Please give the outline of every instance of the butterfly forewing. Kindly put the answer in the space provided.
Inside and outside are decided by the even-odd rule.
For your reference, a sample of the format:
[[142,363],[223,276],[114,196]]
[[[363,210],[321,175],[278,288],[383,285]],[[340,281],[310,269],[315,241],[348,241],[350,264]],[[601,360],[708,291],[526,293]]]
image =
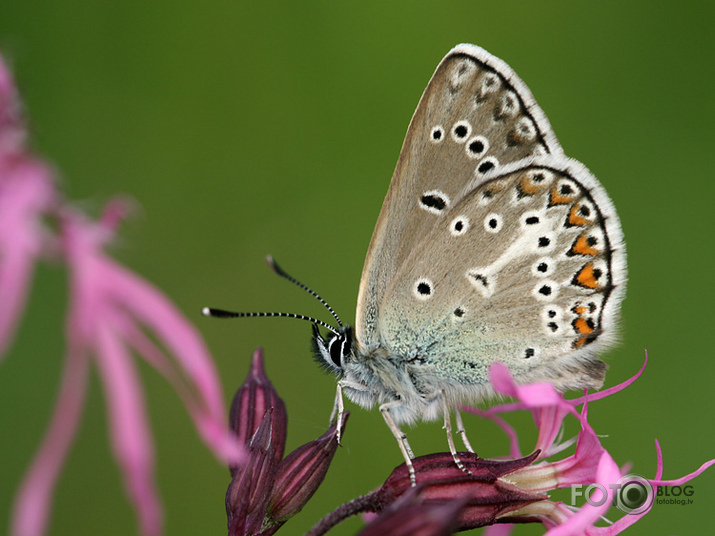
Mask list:
[[489,364],[498,361],[505,363],[516,377],[531,381],[548,380],[563,389],[601,386],[606,366],[592,356],[594,350],[613,340],[615,315],[625,287],[625,256],[618,219],[612,204],[594,177],[578,161],[549,156],[505,166],[503,172],[477,185],[441,214],[431,214],[430,228],[406,258],[387,285],[379,306],[380,316],[378,338],[390,355],[423,365],[425,373],[448,384],[476,385],[486,383]]
[[459,202],[466,186],[487,177],[508,164],[529,156],[554,154],[561,155],[562,151],[548,122],[526,86],[504,62],[473,45],[459,45],[448,54],[439,65],[422,97],[409,127],[392,181],[374,232],[363,271],[359,293],[356,328],[358,344],[367,347],[379,345],[376,333],[380,302],[390,281],[409,255],[430,231],[437,219]]

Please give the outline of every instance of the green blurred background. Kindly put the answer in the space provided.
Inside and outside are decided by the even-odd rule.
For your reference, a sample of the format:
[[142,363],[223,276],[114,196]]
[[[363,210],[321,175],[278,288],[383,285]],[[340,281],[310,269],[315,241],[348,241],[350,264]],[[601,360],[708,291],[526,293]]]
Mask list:
[[[114,256],[164,290],[202,331],[219,366],[227,401],[246,374],[252,349],[264,346],[268,372],[289,409],[289,450],[323,433],[334,397],[334,382],[311,362],[308,325],[280,319],[223,322],[199,317],[203,305],[249,310],[282,310],[330,317],[310,297],[271,274],[262,258],[271,252],[290,272],[318,290],[346,320],[352,321],[363,259],[410,117],[438,61],[457,42],[474,42],[508,62],[529,85],[552,124],[567,154],[583,161],[600,178],[619,210],[628,246],[630,283],[624,307],[623,344],[604,357],[611,365],[608,387],[636,373],[648,348],[651,360],[645,375],[627,391],[590,407],[590,420],[617,461],[648,477],[655,473],[654,437],[664,446],[665,478],[681,477],[715,455],[713,422],[714,330],[712,151],[715,138],[713,10],[712,2],[515,2],[444,1],[387,2],[89,1],[4,1],[0,5],[0,48],[14,70],[30,117],[34,147],[60,169],[67,195],[93,214],[116,192],[134,196],[141,208],[125,228]],[[60,265],[41,266],[18,337],[0,370],[0,524],[3,532],[14,492],[47,425],[61,371],[67,273]],[[176,394],[151,368],[142,365],[157,452],[159,481],[168,535],[225,534],[224,494],[229,474],[201,444]],[[136,534],[135,518],[108,447],[104,396],[94,373],[82,426],[57,490],[49,534]],[[309,505],[280,534],[301,534],[336,505],[374,488],[402,458],[378,411],[354,409],[343,442],[325,483]],[[629,534],[706,534],[712,531],[715,471],[696,479],[693,506],[656,506]],[[504,455],[507,442],[496,426],[468,417],[470,436],[482,456]],[[428,423],[409,432],[419,455],[446,448],[440,425]],[[535,438],[528,415],[516,419],[528,452]],[[335,534],[353,534],[360,521],[336,529]],[[520,527],[515,534],[541,534],[540,527]]]

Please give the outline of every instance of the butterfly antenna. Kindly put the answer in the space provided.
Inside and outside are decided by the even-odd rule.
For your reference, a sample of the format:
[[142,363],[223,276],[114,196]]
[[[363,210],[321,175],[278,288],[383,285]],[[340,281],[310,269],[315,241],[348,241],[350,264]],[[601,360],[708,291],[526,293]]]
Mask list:
[[233,312],[220,309],[206,307],[202,309],[202,314],[207,317],[222,318],[260,317],[280,317],[295,318],[305,320],[315,324],[320,325],[327,329],[337,336],[339,333],[335,328],[320,320],[310,317],[298,314],[277,312],[253,312],[249,313],[243,312]]
[[317,299],[324,307],[328,309],[337,322],[340,327],[344,327],[337,314],[327,302],[314,291],[285,272],[275,261],[272,256],[267,255],[266,260],[270,267],[275,273],[301,288]]

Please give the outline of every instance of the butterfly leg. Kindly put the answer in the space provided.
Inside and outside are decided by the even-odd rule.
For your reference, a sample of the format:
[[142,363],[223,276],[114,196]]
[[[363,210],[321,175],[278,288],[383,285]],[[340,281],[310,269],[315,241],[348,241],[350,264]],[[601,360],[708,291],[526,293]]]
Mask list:
[[459,409],[455,409],[455,419],[457,426],[457,434],[459,434],[465,447],[469,452],[473,453],[475,452],[468,439],[466,433],[462,418],[461,413]]
[[342,430],[344,419],[344,411],[343,388],[346,387],[360,391],[364,391],[368,389],[362,384],[341,380],[337,381],[336,395],[333,408],[331,412],[329,423],[332,424],[337,414],[337,441],[340,446],[341,442]]
[[413,452],[407,440],[407,436],[395,423],[390,414],[391,408],[397,407],[403,404],[399,399],[394,401],[385,403],[379,406],[379,408],[386,423],[392,432],[397,441],[408,469],[412,486],[416,486],[416,480],[415,471],[412,462],[412,458],[414,458]]
[[[442,399],[442,404],[444,415],[444,425],[443,427],[446,431],[449,448],[455,463],[460,470],[467,474],[472,474],[470,470],[463,465],[457,453],[452,431],[451,416],[451,412],[446,400],[445,394],[443,390],[440,390],[438,397]],[[458,422],[458,426],[462,423]]]

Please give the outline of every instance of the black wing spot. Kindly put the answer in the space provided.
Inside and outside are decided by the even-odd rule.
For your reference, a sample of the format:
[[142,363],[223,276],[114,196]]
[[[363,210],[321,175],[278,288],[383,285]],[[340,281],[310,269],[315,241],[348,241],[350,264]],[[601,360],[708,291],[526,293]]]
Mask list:
[[427,296],[425,295],[430,295],[432,291],[431,287],[428,283],[424,282],[420,282],[417,286],[417,291],[421,294]]
[[421,197],[420,201],[422,205],[428,208],[432,208],[438,211],[444,210],[446,206],[446,201],[442,197],[432,194],[426,194]]
[[475,140],[470,143],[468,147],[470,151],[474,154],[478,154],[482,152],[483,152],[485,147],[483,142],[479,140]]
[[534,348],[526,348],[524,357],[527,359],[532,357],[535,355],[535,351]]
[[543,285],[538,291],[541,295],[547,296],[551,295],[552,291],[552,289],[550,285]]
[[537,216],[532,216],[527,218],[526,218],[525,222],[527,225],[531,225],[538,224],[540,220],[539,219]]
[[480,164],[477,169],[478,169],[479,173],[483,174],[495,168],[495,164],[491,161],[485,161]]
[[538,240],[538,246],[541,247],[547,247],[549,246],[551,242],[549,238],[547,237],[540,237]]

